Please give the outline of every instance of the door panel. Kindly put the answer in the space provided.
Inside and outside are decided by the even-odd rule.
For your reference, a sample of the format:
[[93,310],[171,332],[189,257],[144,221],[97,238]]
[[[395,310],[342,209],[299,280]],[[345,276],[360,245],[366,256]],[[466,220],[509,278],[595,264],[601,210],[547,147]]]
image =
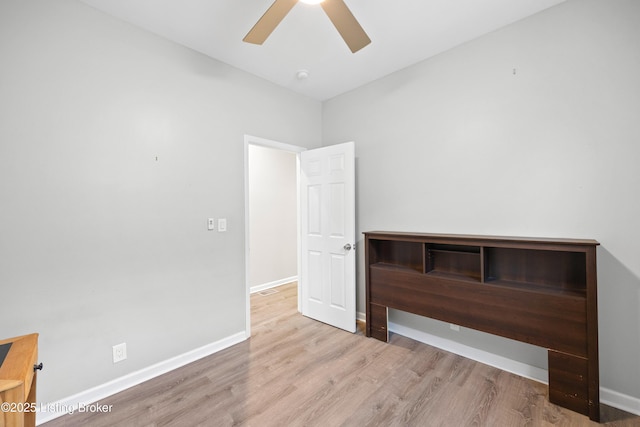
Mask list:
[[316,237],[321,237],[321,186],[318,185],[308,186],[308,204],[307,208],[308,222],[308,235]]
[[308,264],[309,268],[306,282],[308,283],[309,287],[308,298],[316,302],[322,303],[322,253],[317,251],[308,251]]
[[355,241],[355,183],[354,142],[301,152],[301,274],[302,314],[351,332],[356,331],[355,312],[355,254],[353,249]]

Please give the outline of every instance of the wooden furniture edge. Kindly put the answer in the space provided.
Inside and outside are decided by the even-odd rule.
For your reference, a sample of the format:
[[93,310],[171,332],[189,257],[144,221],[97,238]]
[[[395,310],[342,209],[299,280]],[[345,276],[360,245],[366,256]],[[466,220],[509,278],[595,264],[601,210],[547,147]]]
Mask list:
[[[485,276],[484,248],[489,247],[571,252],[581,252],[585,254],[586,274],[586,334],[587,348],[586,361],[587,365],[586,376],[586,408],[581,405],[577,411],[589,416],[590,420],[600,421],[599,395],[598,325],[597,320],[597,293],[596,248],[601,243],[592,239],[579,239],[536,237],[523,237],[452,234],[420,233],[382,231],[369,231],[362,233],[365,237],[366,314],[367,316],[366,335],[384,341],[388,341],[388,330],[382,326],[378,327],[372,324],[372,305],[376,305],[376,322],[387,324],[387,307],[382,302],[372,303],[371,292],[371,271],[370,240],[381,240],[423,243],[464,245],[480,247],[480,257],[483,261],[480,266],[481,276]],[[556,350],[549,348],[549,361],[552,356],[551,352]],[[558,396],[558,390],[553,391]],[[423,247],[423,261],[425,256]]]
[[38,340],[39,334],[33,333],[12,338],[0,340],[0,344],[12,344],[0,368],[0,401],[8,403],[18,404],[17,408],[23,408],[23,411],[13,411],[0,413],[2,423],[7,427],[35,426],[35,402],[37,377],[36,370],[36,364],[38,356]]
[[418,233],[389,231],[367,231],[362,234],[376,239],[393,240],[418,241],[428,240],[434,243],[438,243],[441,241],[473,242],[475,246],[490,246],[493,244],[506,244],[513,248],[515,243],[524,243],[530,245],[544,245],[589,246],[597,246],[601,244],[598,241],[591,239],[556,238],[544,237],[525,237],[509,236],[487,235],[461,234]]

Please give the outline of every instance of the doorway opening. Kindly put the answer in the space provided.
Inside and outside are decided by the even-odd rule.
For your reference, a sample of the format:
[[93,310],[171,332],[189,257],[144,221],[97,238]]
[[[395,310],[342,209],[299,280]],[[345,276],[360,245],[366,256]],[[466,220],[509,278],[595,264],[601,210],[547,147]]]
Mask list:
[[[246,334],[248,338],[251,334],[251,295],[298,280],[300,268],[299,255],[300,234],[299,229],[299,155],[305,148],[253,136],[245,135],[245,260],[246,294]],[[298,285],[298,310],[300,310],[300,294]]]

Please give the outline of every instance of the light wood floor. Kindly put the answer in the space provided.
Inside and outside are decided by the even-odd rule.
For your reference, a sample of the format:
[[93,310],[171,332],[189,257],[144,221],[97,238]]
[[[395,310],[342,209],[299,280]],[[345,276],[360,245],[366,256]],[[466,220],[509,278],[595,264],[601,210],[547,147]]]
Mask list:
[[[364,337],[362,332],[351,334],[301,316],[296,310],[296,283],[277,287],[278,292],[268,296],[252,295],[252,338],[247,341],[115,395],[100,403],[114,405],[111,413],[98,415],[78,413],[47,422],[46,427],[67,426],[421,426],[598,426],[586,417],[548,403],[546,386],[394,334],[388,344]],[[640,418],[602,405],[603,421],[607,426],[640,426]]]

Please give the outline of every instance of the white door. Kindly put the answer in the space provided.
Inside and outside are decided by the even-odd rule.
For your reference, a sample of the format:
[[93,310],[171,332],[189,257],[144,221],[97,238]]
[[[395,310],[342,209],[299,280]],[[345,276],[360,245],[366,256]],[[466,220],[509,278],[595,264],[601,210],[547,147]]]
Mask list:
[[300,284],[303,315],[351,332],[356,331],[355,268],[355,181],[354,142],[341,144],[301,152],[300,206],[301,216],[301,271]]

